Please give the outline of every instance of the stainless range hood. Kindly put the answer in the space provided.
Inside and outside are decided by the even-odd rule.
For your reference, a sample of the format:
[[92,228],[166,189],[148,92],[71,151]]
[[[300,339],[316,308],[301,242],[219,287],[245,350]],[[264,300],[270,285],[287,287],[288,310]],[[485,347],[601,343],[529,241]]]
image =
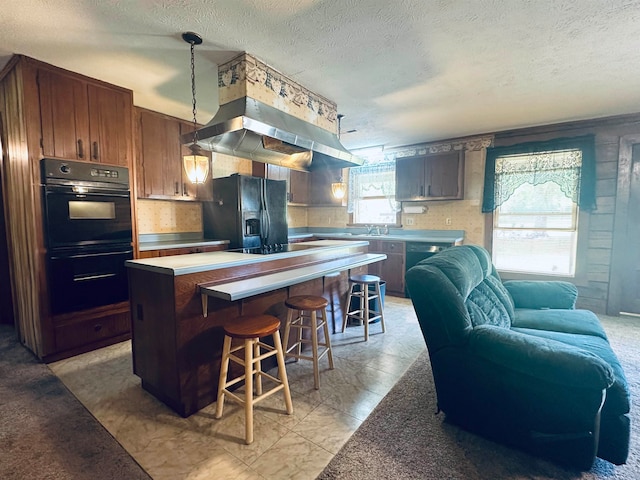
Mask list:
[[[245,96],[221,106],[211,121],[198,131],[198,145],[204,150],[222,153],[265,163],[274,164],[294,169],[308,171],[332,168],[344,168],[362,166],[363,160],[353,155],[341,145],[337,135],[252,98]],[[194,135],[190,133],[181,137],[183,144],[191,144]]]

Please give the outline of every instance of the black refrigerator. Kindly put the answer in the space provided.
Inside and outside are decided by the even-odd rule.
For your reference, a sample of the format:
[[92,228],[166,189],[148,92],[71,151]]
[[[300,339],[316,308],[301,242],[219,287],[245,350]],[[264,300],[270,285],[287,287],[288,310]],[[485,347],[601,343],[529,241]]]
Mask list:
[[212,185],[213,193],[213,201],[203,203],[203,227],[205,238],[229,239],[229,249],[240,249],[253,253],[280,248],[288,243],[287,204],[286,196],[287,188],[286,181],[273,180],[250,176],[236,174],[226,177],[213,179]]

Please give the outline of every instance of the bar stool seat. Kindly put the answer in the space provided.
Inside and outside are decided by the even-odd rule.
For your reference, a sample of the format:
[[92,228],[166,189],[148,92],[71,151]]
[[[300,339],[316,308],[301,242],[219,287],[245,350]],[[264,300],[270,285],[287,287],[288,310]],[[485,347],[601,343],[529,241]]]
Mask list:
[[[253,405],[263,399],[278,391],[283,390],[287,413],[292,415],[293,409],[284,360],[283,350],[279,332],[280,320],[276,317],[269,315],[248,315],[235,318],[223,326],[225,332],[215,418],[221,418],[223,411],[225,396],[229,397],[245,407],[245,441],[247,445],[253,442]],[[277,359],[279,379],[261,370],[261,361],[274,355]],[[227,380],[230,360],[244,367],[244,374],[234,378]],[[245,393],[243,397],[229,390],[232,386],[244,380],[245,384]],[[267,392],[262,391],[262,376],[277,384]],[[261,342],[260,338],[272,335],[274,346]],[[242,344],[232,348],[232,339],[245,340]],[[244,349],[244,359],[233,354],[238,351]],[[256,380],[255,385],[256,394],[254,398],[254,375]]]
[[[285,347],[285,357],[292,357],[298,359],[312,360],[314,371],[314,388],[319,390],[319,360],[326,355],[328,359],[330,370],[334,368],[326,311],[328,301],[323,297],[311,295],[290,296],[284,303],[289,308],[284,333],[285,345],[288,340],[291,329],[296,329],[295,342],[289,347]],[[302,354],[302,345],[311,343],[311,355]],[[318,342],[318,331],[323,328],[324,342]],[[310,330],[311,339],[304,339],[303,330]]]
[[[385,327],[382,300],[382,296],[380,290],[380,277],[374,275],[364,274],[362,275],[353,275],[349,277],[350,285],[349,293],[347,297],[346,312],[342,328],[343,334],[350,318],[354,319],[364,325],[364,331],[365,341],[368,341],[369,335],[369,324],[379,319],[382,329],[382,333],[386,332]],[[378,299],[379,310],[372,310],[370,307],[370,300]],[[357,299],[357,308],[352,309],[352,300]],[[373,287],[373,290],[369,287]]]

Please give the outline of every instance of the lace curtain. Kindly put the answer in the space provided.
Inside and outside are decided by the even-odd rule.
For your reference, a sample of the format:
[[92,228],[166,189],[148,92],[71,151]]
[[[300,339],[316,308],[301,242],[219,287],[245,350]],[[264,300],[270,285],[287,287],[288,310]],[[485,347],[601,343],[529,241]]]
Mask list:
[[399,202],[395,202],[395,162],[384,162],[367,164],[361,167],[354,167],[349,169],[349,178],[348,187],[349,191],[347,209],[348,213],[353,213],[355,208],[355,202],[360,198],[385,196],[389,202],[389,206],[392,211],[399,211]]
[[582,157],[582,152],[578,150],[567,150],[569,151],[546,152],[537,154],[500,157],[496,159],[495,170],[495,193],[494,200],[496,208],[508,200],[518,187],[526,183],[533,185],[538,185],[550,182],[556,183],[564,194],[574,202],[578,203],[579,185]]
[[526,183],[538,185],[551,181],[560,186],[562,192],[584,210],[595,210],[595,171],[594,136],[588,136],[544,142],[529,143],[507,147],[498,147],[487,150],[483,212],[490,212],[507,201],[517,188]]

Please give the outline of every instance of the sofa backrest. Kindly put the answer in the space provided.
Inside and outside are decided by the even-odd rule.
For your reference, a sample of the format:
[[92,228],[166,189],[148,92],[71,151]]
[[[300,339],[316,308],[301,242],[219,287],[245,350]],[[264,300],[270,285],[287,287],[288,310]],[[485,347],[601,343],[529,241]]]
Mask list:
[[450,248],[420,262],[406,273],[406,284],[428,345],[430,350],[453,344],[463,344],[470,330],[476,326],[486,324],[509,328],[514,315],[514,307],[511,297],[503,285],[487,251],[480,246],[466,245]]

